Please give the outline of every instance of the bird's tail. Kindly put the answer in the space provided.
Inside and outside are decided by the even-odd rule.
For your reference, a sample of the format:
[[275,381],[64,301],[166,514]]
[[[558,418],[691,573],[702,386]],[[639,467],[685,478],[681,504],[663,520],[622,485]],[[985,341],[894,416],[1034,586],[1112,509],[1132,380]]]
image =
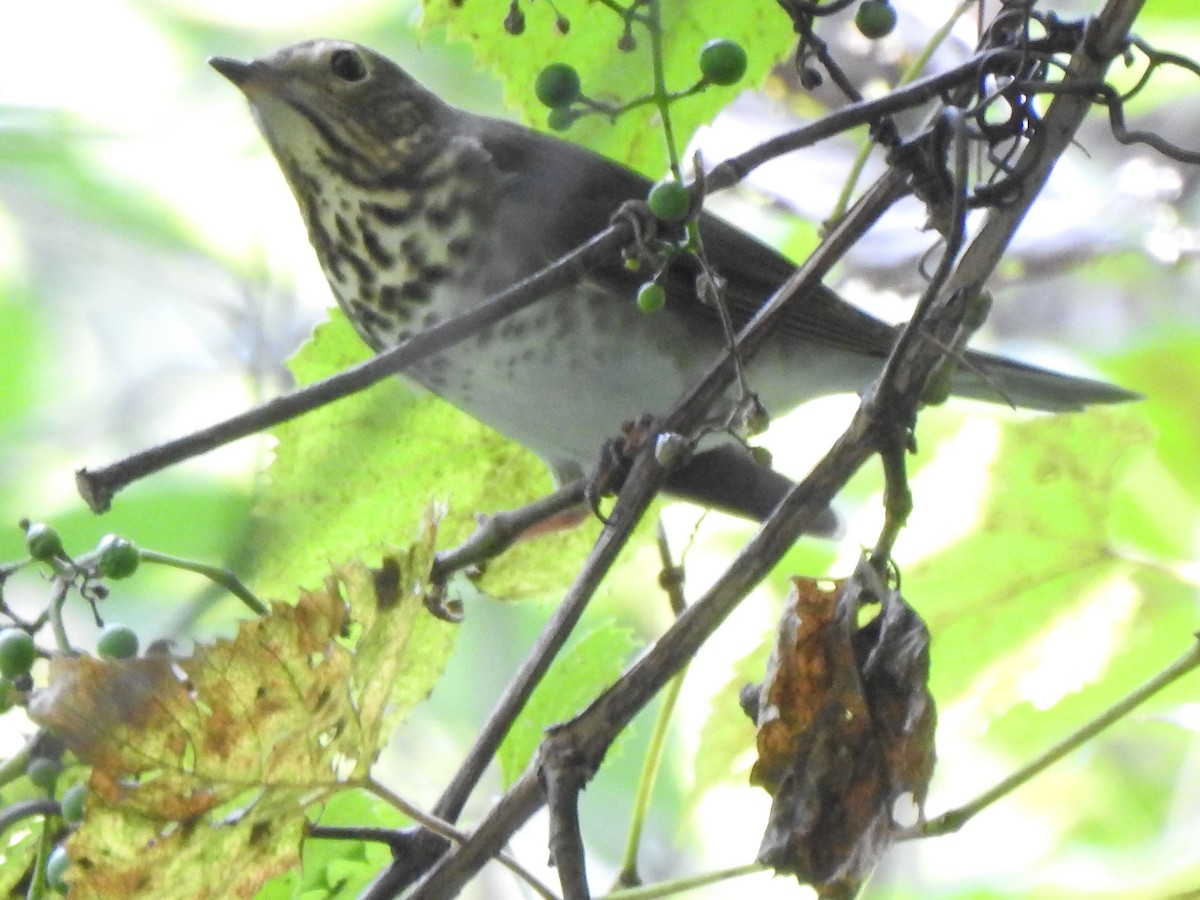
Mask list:
[[978,351],[968,351],[953,377],[952,391],[955,395],[992,402],[1007,403],[1017,407],[1054,412],[1080,410],[1090,405],[1119,403],[1142,399],[1142,395],[1102,381],[1067,375]]

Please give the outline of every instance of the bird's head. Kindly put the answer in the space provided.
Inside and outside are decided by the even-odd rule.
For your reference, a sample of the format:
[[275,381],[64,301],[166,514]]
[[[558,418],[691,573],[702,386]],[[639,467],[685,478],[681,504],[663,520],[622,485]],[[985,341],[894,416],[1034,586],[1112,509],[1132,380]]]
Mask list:
[[259,125],[290,179],[314,166],[330,167],[367,182],[411,165],[436,149],[438,131],[446,126],[450,109],[390,60],[369,49],[347,41],[320,39],[294,44],[248,63],[225,57],[211,57],[210,64],[242,91],[251,105]]

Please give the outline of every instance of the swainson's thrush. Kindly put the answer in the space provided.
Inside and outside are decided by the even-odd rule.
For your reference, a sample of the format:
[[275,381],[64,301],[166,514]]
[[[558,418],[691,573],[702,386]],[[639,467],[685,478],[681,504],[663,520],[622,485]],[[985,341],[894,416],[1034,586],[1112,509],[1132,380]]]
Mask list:
[[[215,57],[210,63],[244,92],[296,198],[314,248],[338,302],[367,344],[379,351],[464,310],[543,267],[605,227],[621,202],[647,197],[649,180],[578,146],[505,121],[474,115],[449,106],[380,54],[349,42],[315,39],[250,62]],[[565,297],[550,298],[407,370],[408,376],[542,457],[560,480],[579,476],[595,465],[603,443],[641,413],[664,414],[726,344],[716,311],[695,299],[695,269],[673,264],[665,279],[667,306],[655,315],[641,313],[633,299],[645,276],[632,273],[616,257],[599,265]],[[849,305],[824,287],[797,304],[763,350],[747,366],[748,381],[768,410],[785,411],[818,396],[861,389],[877,373],[897,331]],[[1065,376],[972,351],[952,383],[956,394],[1052,411],[1131,399],[1134,395],[1104,383]],[[760,519],[769,513],[790,484],[729,440],[696,455],[668,481],[668,489],[694,500]],[[699,223],[708,259],[727,281],[725,299],[738,326],[794,271],[776,251],[706,213]]]

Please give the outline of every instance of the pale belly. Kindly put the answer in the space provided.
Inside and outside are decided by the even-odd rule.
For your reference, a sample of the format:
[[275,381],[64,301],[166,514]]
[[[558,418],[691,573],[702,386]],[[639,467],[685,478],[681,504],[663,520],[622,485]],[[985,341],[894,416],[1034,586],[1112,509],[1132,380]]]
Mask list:
[[[550,297],[408,373],[412,378],[477,419],[534,451],[550,465],[560,480],[584,475],[595,467],[606,441],[621,436],[621,425],[645,415],[665,416],[719,355],[723,347],[718,330],[703,319],[699,325],[668,310],[648,315],[638,311],[631,297],[627,304],[606,296],[585,297],[577,290],[571,297]],[[842,354],[805,344],[787,347],[775,340],[746,368],[750,385],[770,412],[779,415],[816,396],[862,388],[881,361]],[[725,416],[736,399],[732,388],[710,415],[715,419]]]

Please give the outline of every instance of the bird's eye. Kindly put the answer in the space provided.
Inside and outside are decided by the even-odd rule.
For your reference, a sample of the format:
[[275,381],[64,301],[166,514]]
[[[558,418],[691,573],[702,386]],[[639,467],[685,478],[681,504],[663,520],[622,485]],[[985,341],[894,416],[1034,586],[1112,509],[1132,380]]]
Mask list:
[[365,64],[359,54],[352,50],[346,49],[338,49],[330,56],[330,68],[334,75],[348,82],[359,82],[367,76],[367,70]]

